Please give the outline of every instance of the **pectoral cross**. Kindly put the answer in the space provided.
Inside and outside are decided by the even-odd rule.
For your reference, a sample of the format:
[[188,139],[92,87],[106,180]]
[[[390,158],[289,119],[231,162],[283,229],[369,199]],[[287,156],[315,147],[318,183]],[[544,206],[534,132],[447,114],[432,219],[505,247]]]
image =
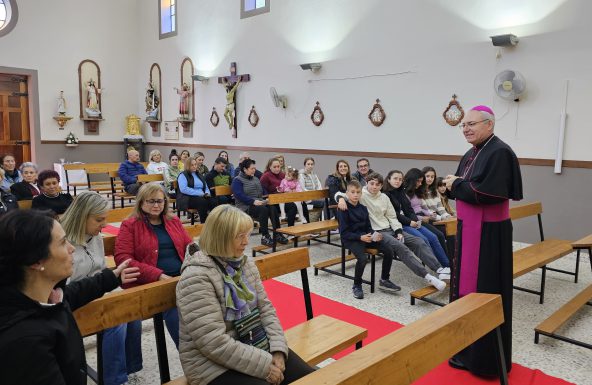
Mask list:
[[250,81],[250,75],[248,74],[237,75],[237,69],[236,62],[231,62],[230,69],[230,76],[220,77],[218,79],[218,83],[223,85],[226,90],[226,107],[224,112],[224,116],[229,126],[233,138],[237,138],[236,100],[236,93],[239,83]]

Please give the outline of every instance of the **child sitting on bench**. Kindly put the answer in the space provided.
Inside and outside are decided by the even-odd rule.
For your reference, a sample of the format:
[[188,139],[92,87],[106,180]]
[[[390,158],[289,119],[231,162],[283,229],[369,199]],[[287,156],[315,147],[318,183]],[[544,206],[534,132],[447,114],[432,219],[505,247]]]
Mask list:
[[[280,183],[278,188],[278,192],[302,192],[301,186],[299,182],[299,172],[296,168],[289,167],[286,172],[284,179]],[[294,202],[296,206],[300,220],[300,224],[304,224],[308,222],[307,221],[304,215],[303,210],[303,202]],[[284,206],[281,203],[280,206]]]

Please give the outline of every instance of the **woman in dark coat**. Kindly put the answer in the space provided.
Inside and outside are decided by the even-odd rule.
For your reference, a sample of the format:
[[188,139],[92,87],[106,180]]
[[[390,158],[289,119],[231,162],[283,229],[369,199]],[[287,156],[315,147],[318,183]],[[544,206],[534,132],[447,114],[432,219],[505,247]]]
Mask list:
[[57,285],[71,275],[74,247],[66,240],[65,233],[60,224],[45,212],[30,210],[17,210],[0,217],[0,269],[0,369],[2,384],[53,385],[81,385],[87,383],[85,353],[81,335],[72,312],[120,285],[135,280],[134,268],[127,268],[129,260],[113,271],[106,269],[96,275],[56,289]]

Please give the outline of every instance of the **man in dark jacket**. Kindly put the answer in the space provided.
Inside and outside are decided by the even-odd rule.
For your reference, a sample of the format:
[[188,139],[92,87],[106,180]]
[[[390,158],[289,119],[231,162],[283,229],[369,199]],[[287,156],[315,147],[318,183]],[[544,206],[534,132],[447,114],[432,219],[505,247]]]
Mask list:
[[118,172],[119,177],[123,182],[125,191],[129,193],[135,195],[138,191],[141,185],[137,180],[137,176],[141,174],[147,174],[147,173],[144,167],[140,162],[139,152],[135,150],[129,150],[128,153],[128,160],[121,163],[119,167]]
[[215,187],[220,186],[231,186],[232,178],[225,169],[228,163],[225,158],[219,157],[215,160],[213,168],[208,173],[205,177],[206,183],[212,193],[212,196],[216,197],[217,204],[221,204],[232,203],[232,196],[217,196],[216,192]]

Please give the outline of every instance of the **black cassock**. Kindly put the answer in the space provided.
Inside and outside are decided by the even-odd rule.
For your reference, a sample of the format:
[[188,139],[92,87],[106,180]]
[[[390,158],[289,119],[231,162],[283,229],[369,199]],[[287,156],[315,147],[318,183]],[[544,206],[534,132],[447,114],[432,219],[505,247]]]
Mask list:
[[[513,267],[512,227],[509,211],[509,200],[519,200],[523,198],[521,174],[517,157],[509,146],[497,137],[493,135],[484,142],[468,151],[462,158],[455,175],[461,177],[453,183],[449,196],[456,200],[458,220],[457,239],[452,283],[453,300],[473,292],[501,294],[503,305],[505,322],[501,327],[502,340],[507,370],[511,369],[511,356]],[[473,373],[479,375],[497,375],[498,371],[496,358],[495,333],[491,332],[458,354],[455,358],[461,362]]]

